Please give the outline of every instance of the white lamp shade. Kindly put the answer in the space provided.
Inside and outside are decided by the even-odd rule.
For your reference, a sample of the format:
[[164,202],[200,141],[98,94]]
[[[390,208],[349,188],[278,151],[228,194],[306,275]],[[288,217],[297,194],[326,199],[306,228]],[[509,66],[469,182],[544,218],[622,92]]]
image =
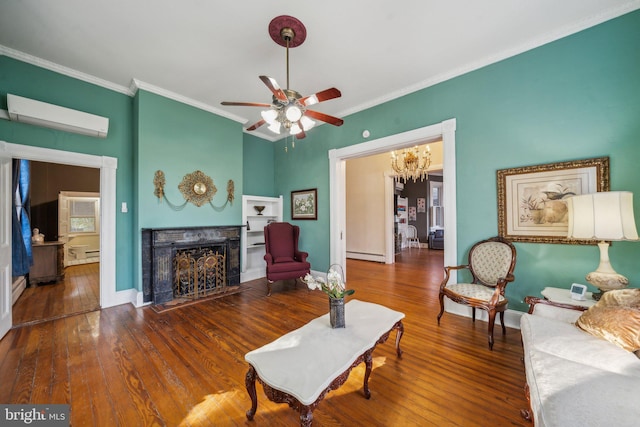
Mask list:
[[314,127],[316,122],[310,119],[306,116],[302,116],[300,120],[305,131],[307,131]]
[[302,112],[300,108],[295,105],[289,105],[285,110],[285,115],[287,119],[291,122],[297,122],[302,116]]
[[638,240],[638,235],[636,227],[633,209],[633,193],[626,191],[617,191],[613,192],[600,192],[571,197],[566,199],[568,207],[568,238],[579,239],[591,239],[611,241],[626,240]]
[[262,117],[267,123],[272,124],[276,123],[278,115],[278,111],[271,109],[269,110],[265,110],[260,113]]
[[277,122],[275,122],[268,126],[268,129],[277,134],[280,134],[281,130],[281,123]]
[[290,134],[292,135],[296,135],[303,131],[297,123],[292,124],[292,125],[290,129]]

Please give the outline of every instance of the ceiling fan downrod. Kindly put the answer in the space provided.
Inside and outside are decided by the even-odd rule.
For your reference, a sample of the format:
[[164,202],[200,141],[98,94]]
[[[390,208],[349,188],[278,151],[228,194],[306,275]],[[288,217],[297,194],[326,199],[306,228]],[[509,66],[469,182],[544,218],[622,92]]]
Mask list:
[[289,52],[290,42],[295,38],[295,32],[292,28],[288,27],[283,27],[281,30],[281,38],[285,41],[286,45],[286,88],[288,91],[290,87],[289,80]]

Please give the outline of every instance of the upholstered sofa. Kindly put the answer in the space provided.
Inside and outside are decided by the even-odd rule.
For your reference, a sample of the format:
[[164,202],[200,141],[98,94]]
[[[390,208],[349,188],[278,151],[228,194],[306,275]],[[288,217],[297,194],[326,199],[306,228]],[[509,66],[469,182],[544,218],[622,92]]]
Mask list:
[[563,427],[580,426],[640,426],[640,401],[638,395],[640,388],[640,360],[634,353],[619,346],[582,330],[575,323],[584,312],[566,305],[558,304],[537,298],[527,297],[525,301],[531,305],[530,314],[524,314],[521,319],[521,327],[527,387],[530,409],[523,411],[523,417],[533,419],[535,426],[559,426]]

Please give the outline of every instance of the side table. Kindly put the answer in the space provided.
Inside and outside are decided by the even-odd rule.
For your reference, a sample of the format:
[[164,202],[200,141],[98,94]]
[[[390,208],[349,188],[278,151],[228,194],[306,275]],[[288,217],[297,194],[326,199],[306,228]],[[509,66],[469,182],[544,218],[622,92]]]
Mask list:
[[570,305],[587,308],[595,305],[597,301],[592,298],[592,292],[586,292],[585,296],[586,300],[576,300],[571,298],[571,294],[569,289],[558,288],[554,287],[545,287],[540,293],[548,300],[555,303]]
[[63,260],[63,247],[64,243],[59,241],[47,241],[37,244],[33,244],[32,248],[33,258],[33,264],[30,269],[29,274],[29,284],[34,285],[41,283],[45,283],[54,281],[57,282],[63,279],[65,274]]

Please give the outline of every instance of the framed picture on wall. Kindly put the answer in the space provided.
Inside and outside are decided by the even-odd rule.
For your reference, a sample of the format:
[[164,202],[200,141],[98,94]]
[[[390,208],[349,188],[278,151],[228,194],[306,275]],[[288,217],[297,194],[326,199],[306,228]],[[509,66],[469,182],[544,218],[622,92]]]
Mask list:
[[603,191],[609,191],[609,157],[597,158],[506,169],[497,171],[498,206],[498,223],[499,235],[516,242],[590,244],[595,244],[595,241],[579,241],[567,239],[568,225],[568,209],[565,198],[575,195],[588,194]]
[[294,220],[317,220],[317,189],[306,189],[308,190],[291,191],[291,218]]
[[414,223],[417,219],[416,208],[415,206],[410,206],[409,208],[408,215],[409,221],[414,221]]

